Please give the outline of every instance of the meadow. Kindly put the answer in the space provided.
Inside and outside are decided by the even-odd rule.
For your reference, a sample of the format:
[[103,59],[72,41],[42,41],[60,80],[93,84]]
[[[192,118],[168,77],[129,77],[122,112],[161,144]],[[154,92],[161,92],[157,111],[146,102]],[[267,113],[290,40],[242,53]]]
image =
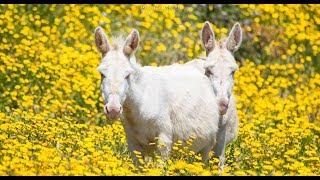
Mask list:
[[244,33],[241,48],[234,54],[240,68],[235,74],[234,94],[237,100],[237,107],[240,124],[238,138],[226,148],[226,166],[223,175],[320,175],[320,5],[145,5],[8,5],[0,4],[0,175],[218,175],[218,159],[211,154],[209,163],[206,167],[201,161],[200,155],[191,151],[180,143],[174,144],[172,157],[165,162],[156,154],[150,162],[140,159],[141,167],[134,167],[127,146],[123,127],[120,120],[109,121],[103,113],[103,105],[99,87],[101,77],[96,69],[100,62],[100,55],[94,44],[94,29],[98,26],[103,27],[109,37],[122,33],[126,35],[135,27],[140,32],[141,42],[136,54],[139,63],[143,65],[161,66],[176,63],[186,63],[194,58],[206,56],[200,37],[200,31],[205,21],[209,20],[217,38],[227,36],[228,31],[236,21],[240,22]]

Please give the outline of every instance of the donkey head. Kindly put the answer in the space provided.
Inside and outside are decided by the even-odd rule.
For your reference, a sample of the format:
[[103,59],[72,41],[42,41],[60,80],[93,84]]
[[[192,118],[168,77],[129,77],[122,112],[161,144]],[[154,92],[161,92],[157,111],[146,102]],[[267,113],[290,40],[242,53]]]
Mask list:
[[234,74],[238,67],[232,53],[238,50],[241,44],[242,38],[242,31],[239,23],[235,23],[227,38],[222,39],[218,41],[215,40],[215,36],[213,31],[210,26],[210,24],[207,20],[204,25],[201,33],[202,37],[202,41],[206,51],[206,55],[205,70],[206,74],[210,80],[215,94],[217,96],[220,115],[224,115],[226,112],[229,104],[229,100],[232,93],[233,86],[233,82]]
[[126,92],[128,88],[129,79],[130,75],[134,72],[134,68],[132,67],[131,60],[135,59],[134,53],[138,46],[139,42],[139,32],[134,28],[126,39],[120,37],[114,38],[112,44],[110,44],[106,35],[100,26],[95,29],[95,43],[98,49],[102,55],[102,59],[100,64],[97,69],[101,75],[101,91],[104,102],[104,112],[110,119],[114,119],[118,117],[122,112],[122,105],[126,98]]

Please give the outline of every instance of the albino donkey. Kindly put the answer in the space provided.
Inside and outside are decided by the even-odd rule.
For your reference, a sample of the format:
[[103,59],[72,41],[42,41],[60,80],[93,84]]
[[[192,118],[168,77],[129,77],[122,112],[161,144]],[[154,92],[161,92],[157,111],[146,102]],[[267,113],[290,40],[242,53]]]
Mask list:
[[[101,85],[101,91],[105,104],[104,109],[105,113],[108,117],[113,119],[121,116],[125,130],[129,149],[132,152],[136,150],[141,152],[143,156],[152,150],[158,150],[163,158],[167,158],[169,156],[172,144],[178,140],[185,141],[193,136],[195,139],[191,148],[196,152],[200,152],[204,161],[208,160],[208,154],[215,144],[218,128],[219,114],[216,99],[208,78],[193,66],[180,65],[176,64],[174,65],[161,67],[139,66],[136,62],[134,53],[138,46],[139,40],[139,34],[137,30],[133,29],[129,36],[125,39],[119,37],[114,39],[111,45],[101,27],[95,29],[95,42],[98,49],[102,54],[102,61],[97,70],[101,73],[102,78]],[[132,153],[134,162],[137,163],[137,157]],[[152,145],[158,143],[156,147]]]
[[206,21],[201,32],[203,44],[206,51],[206,60],[196,59],[185,64],[188,65],[195,65],[202,73],[207,75],[211,82],[213,91],[216,96],[218,104],[220,117],[219,124],[219,128],[217,136],[217,142],[214,148],[215,155],[219,157],[219,167],[221,171],[224,167],[225,157],[225,149],[226,145],[236,138],[238,130],[238,119],[235,99],[232,93],[234,73],[238,68],[238,66],[232,54],[233,52],[237,51],[241,44],[242,38],[242,31],[239,23],[235,23],[229,34],[228,38],[217,41],[215,39],[214,33],[208,21]]

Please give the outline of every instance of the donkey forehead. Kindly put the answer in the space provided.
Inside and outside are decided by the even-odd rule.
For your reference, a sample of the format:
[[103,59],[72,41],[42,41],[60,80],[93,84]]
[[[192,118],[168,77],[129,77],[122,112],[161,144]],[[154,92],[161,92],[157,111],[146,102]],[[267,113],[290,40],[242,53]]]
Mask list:
[[98,66],[97,70],[102,73],[113,72],[111,71],[116,71],[120,73],[122,70],[125,71],[129,68],[130,68],[130,64],[128,58],[123,55],[120,53],[110,51],[107,54],[102,60],[101,64]]
[[216,47],[218,48],[214,48],[214,50],[210,53],[209,54],[207,58],[207,62],[208,66],[221,67],[228,67],[232,69],[237,69],[238,67],[234,58],[230,51],[224,48],[222,48]]
[[122,51],[116,50],[112,50],[110,51],[103,57],[102,62],[106,62],[108,63],[125,61],[124,62],[128,59],[127,58]]

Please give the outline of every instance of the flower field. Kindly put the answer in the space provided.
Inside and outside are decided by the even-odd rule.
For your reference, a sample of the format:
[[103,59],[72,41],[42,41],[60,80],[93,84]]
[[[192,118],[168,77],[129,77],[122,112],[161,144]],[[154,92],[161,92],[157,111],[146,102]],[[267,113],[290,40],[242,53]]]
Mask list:
[[147,161],[140,159],[141,167],[134,167],[128,151],[123,127],[120,120],[114,121],[107,120],[103,113],[100,89],[100,75],[96,69],[100,60],[100,55],[94,44],[94,29],[98,26],[103,27],[109,37],[121,33],[127,35],[134,27],[140,32],[141,41],[135,56],[142,65],[160,66],[175,63],[183,63],[206,54],[200,40],[200,31],[205,21],[210,20],[216,37],[220,38],[227,35],[235,21],[239,21],[243,31],[243,43],[235,55],[240,67],[235,74],[235,82],[234,93],[236,97],[239,120],[239,131],[237,140],[227,146],[226,153],[226,166],[222,175],[320,175],[320,5],[144,5],[6,5],[0,4],[0,175],[218,175],[218,159],[211,154],[209,164],[203,165],[200,156],[178,143],[174,145],[172,156],[169,161],[162,161],[158,155]]

